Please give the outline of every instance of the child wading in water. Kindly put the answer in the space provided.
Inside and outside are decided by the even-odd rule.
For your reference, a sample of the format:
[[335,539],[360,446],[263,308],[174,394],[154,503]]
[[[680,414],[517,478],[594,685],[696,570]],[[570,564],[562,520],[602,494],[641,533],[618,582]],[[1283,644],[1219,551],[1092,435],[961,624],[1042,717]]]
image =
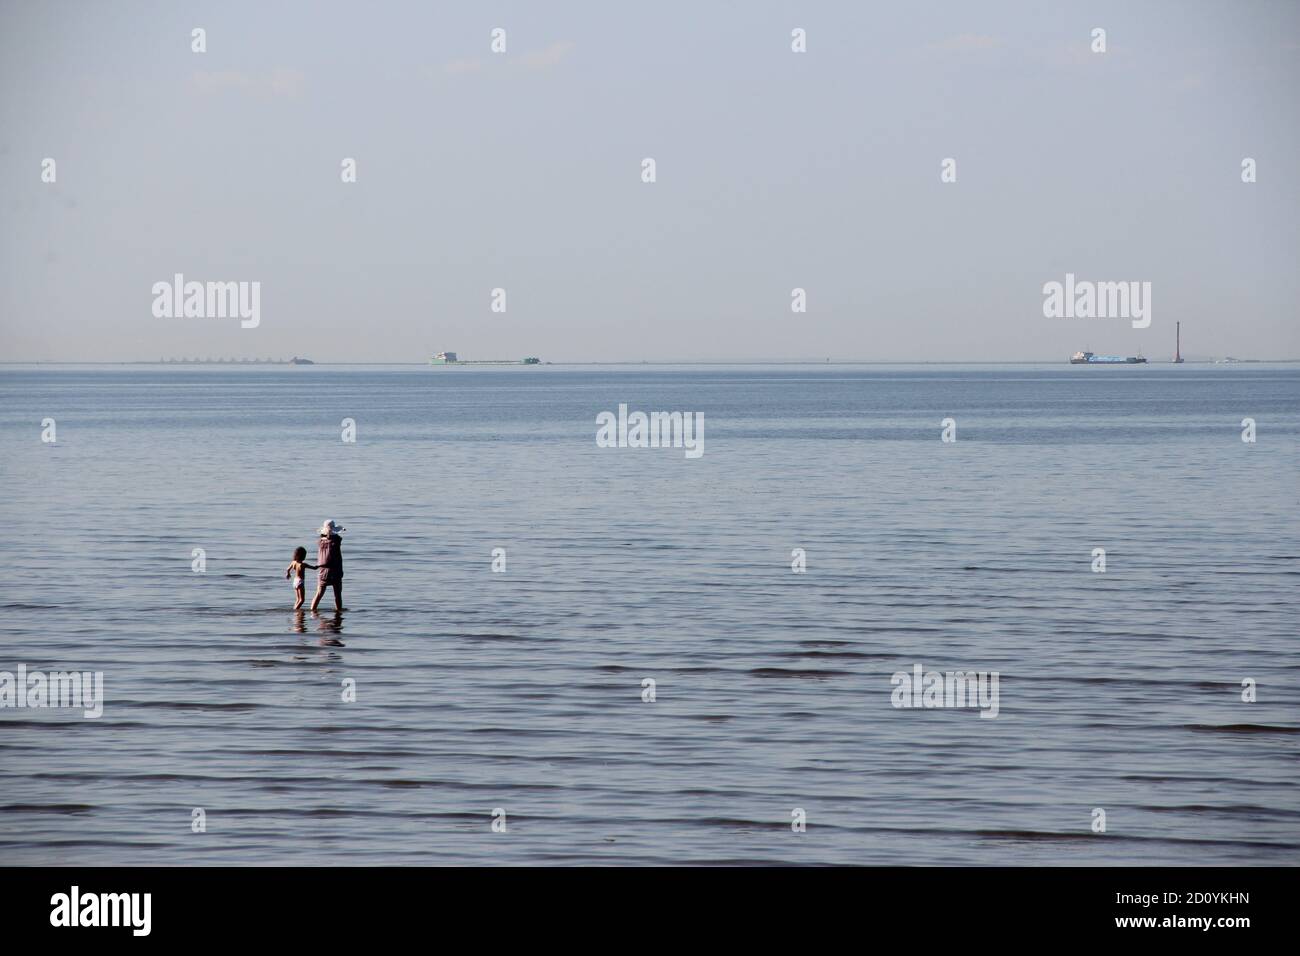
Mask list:
[[294,550],[293,559],[285,572],[285,578],[292,578],[296,599],[294,610],[298,610],[303,606],[305,599],[303,568],[317,569],[317,566],[309,564],[305,560],[307,553],[305,547],[299,547]]

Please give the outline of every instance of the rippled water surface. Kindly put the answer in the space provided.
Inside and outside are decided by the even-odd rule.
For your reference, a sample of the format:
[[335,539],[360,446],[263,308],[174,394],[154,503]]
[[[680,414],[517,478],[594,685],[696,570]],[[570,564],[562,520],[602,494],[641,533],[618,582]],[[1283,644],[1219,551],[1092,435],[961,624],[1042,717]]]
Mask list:
[[[0,709],[0,863],[662,863],[1155,864],[1300,862],[1297,476],[1300,472],[1300,367],[1272,366],[1092,367],[986,367],[0,367],[0,670],[102,670],[106,702],[99,720],[61,709]],[[345,524],[345,614],[295,616],[283,567],[326,517]],[[890,676],[913,668],[998,671],[1001,704],[995,720],[974,709],[894,709]],[[705,451],[597,448],[595,417],[618,408],[704,412]],[[957,442],[940,441],[942,418],[957,420]],[[1244,417],[1257,420],[1258,442],[1241,442]],[[356,420],[356,443],[340,441],[342,419]],[[793,809],[807,811],[807,833],[791,832]],[[1106,810],[1106,834],[1091,832],[1093,808]],[[42,419],[56,420],[57,442],[41,442]],[[793,549],[806,550],[807,573],[791,572]],[[1096,547],[1106,548],[1106,574],[1091,571]],[[191,832],[193,809],[206,811],[206,833]],[[1258,701],[1242,702],[1242,680],[1256,681]],[[492,572],[492,549],[505,549],[506,571]],[[490,829],[495,808],[506,811],[507,832]],[[206,572],[192,571],[193,549],[205,550]],[[656,701],[642,701],[643,679],[656,681]]]

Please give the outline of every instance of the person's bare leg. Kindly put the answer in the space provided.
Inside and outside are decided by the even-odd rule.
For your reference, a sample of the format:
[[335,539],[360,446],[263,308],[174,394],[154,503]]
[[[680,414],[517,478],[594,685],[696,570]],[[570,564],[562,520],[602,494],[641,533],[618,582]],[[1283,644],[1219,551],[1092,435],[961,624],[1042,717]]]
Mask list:
[[342,599],[341,584],[336,584],[332,586],[333,588],[336,612],[344,610]]
[[301,609],[305,601],[305,587],[299,587],[295,589],[296,599],[293,609],[296,611]]
[[317,611],[318,606],[326,588],[325,583],[319,583],[312,602],[309,609],[313,612]]

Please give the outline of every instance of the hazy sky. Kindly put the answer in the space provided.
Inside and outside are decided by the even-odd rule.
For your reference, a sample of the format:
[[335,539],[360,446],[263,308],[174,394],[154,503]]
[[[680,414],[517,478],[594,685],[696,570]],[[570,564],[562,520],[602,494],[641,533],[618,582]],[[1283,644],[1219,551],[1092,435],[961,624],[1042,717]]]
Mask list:
[[[325,361],[420,361],[445,348],[471,359],[538,356],[548,361],[809,358],[904,360],[1063,359],[1077,348],[1168,358],[1181,319],[1185,354],[1297,358],[1300,243],[1300,2],[648,2],[83,3],[0,1],[0,360],[124,360],[165,356],[306,356]],[[1126,320],[1044,318],[1042,285],[1069,272],[1082,279],[1151,281],[1153,323],[1139,331]],[[261,282],[261,325],[244,330],[237,319],[154,317],[152,286],[180,271],[187,279]],[[957,183],[940,183],[940,160],[957,159]],[[808,313],[791,313],[792,288],[807,289]],[[343,158],[356,158],[358,182],[340,182]],[[1107,53],[1091,53],[1093,27],[1107,30]],[[791,30],[807,30],[807,53],[791,53]],[[1256,159],[1258,182],[1241,182],[1242,158]],[[508,290],[504,315],[488,308],[495,287]],[[206,29],[207,53],[191,52],[192,28]],[[657,183],[641,182],[642,158],[656,159]],[[506,53],[489,50],[494,27],[506,29]],[[56,183],[41,182],[43,158],[56,160]]]

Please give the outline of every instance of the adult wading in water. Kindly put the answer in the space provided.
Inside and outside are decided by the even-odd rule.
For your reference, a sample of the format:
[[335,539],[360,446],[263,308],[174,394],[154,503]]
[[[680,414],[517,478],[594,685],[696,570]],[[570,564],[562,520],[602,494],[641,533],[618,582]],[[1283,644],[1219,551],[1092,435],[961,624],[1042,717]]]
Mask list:
[[319,533],[318,550],[318,586],[310,607],[311,611],[316,611],[327,586],[333,588],[336,612],[344,610],[342,599],[343,566],[340,534],[346,530],[331,520],[327,520],[322,526]]

